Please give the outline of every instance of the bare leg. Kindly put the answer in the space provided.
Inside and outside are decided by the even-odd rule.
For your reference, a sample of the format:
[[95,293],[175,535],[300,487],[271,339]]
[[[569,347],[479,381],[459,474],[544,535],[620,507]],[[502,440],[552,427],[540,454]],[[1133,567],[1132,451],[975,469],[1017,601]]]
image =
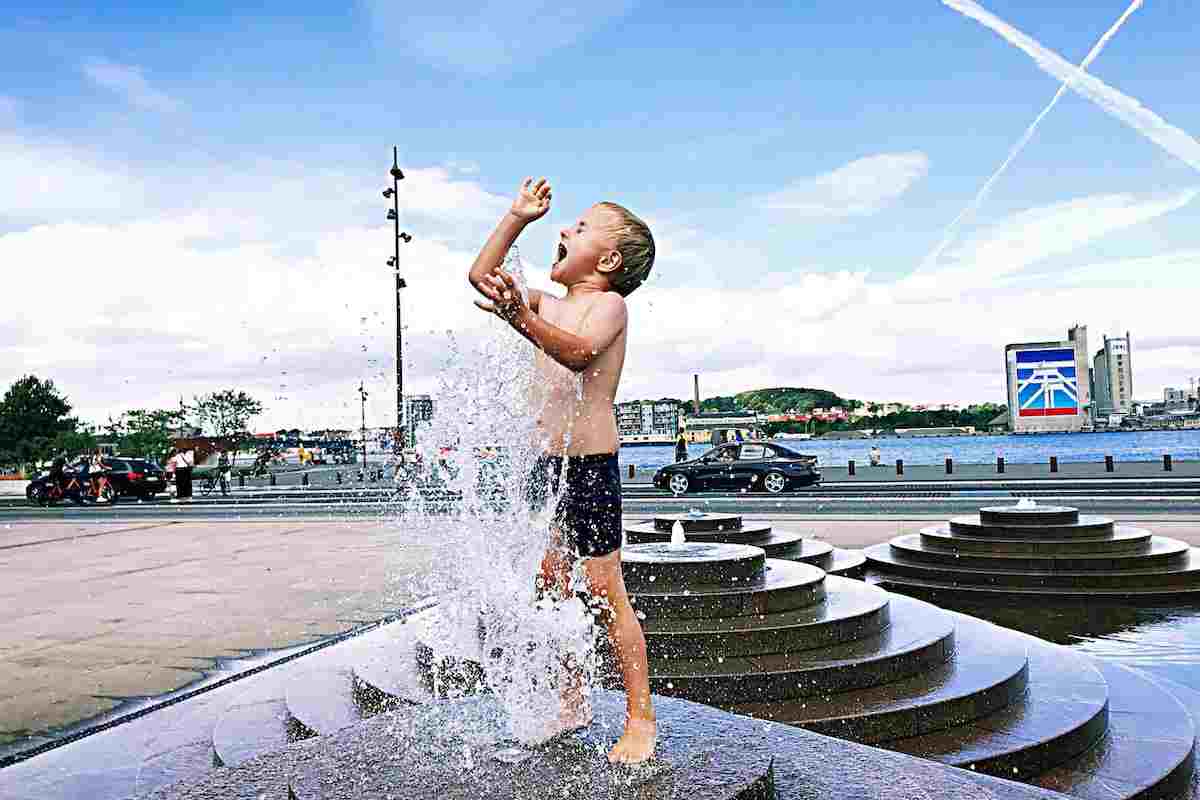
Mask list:
[[[562,545],[561,535],[553,531],[551,545],[544,555],[537,581],[537,592],[540,597],[548,597],[558,603],[571,596],[570,584],[574,561]],[[559,733],[565,732],[588,726],[592,721],[592,713],[589,700],[584,694],[582,673],[577,665],[565,659],[563,666],[566,676],[560,691]]]
[[584,567],[591,593],[603,603],[602,615],[619,664],[627,696],[627,718],[624,732],[607,756],[611,762],[632,764],[647,760],[653,755],[656,741],[656,720],[651,698],[645,637],[627,594],[621,569],[620,549],[608,555],[584,560]]

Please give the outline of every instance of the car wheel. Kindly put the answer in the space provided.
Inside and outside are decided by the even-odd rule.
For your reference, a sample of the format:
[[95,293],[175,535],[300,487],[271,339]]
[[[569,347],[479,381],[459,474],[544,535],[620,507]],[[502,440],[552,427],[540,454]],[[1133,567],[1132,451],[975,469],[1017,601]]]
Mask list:
[[786,488],[787,482],[786,476],[782,473],[777,471],[772,471],[767,473],[763,481],[764,488],[770,493],[775,494],[779,494]]
[[685,494],[689,491],[690,486],[690,482],[687,476],[679,473],[674,473],[670,478],[668,484],[671,492],[677,496]]

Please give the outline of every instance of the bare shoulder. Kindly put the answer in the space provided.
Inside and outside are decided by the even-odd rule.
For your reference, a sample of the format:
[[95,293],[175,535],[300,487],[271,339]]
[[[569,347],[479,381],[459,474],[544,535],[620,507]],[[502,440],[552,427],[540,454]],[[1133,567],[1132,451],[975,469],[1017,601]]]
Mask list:
[[618,321],[623,324],[627,317],[627,308],[624,297],[615,292],[604,292],[597,295],[592,301],[587,312],[589,317],[597,317],[611,321]]

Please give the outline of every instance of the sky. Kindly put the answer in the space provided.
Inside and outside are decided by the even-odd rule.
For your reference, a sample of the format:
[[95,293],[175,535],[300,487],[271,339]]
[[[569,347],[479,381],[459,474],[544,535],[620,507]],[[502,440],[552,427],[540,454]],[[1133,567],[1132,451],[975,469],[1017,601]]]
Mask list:
[[557,232],[600,199],[621,202],[649,221],[659,249],[651,280],[630,297],[630,347],[618,400],[689,395],[694,372],[705,396],[781,385],[819,387],[864,400],[937,403],[1004,402],[1004,344],[1065,338],[1070,324],[1087,324],[1093,352],[1104,335],[1131,333],[1135,396],[1149,400],[1200,375],[1195,303],[1200,282],[1200,107],[1191,91],[1200,68],[1194,44],[1200,9],[1189,0],[1150,1],[1135,10],[1040,124],[977,210],[947,237],[947,230],[1061,86],[1055,56],[1077,65],[1130,6],[1125,1],[988,0],[986,10],[1046,50],[1023,49],[963,11],[964,1],[713,4],[565,2],[403,4],[386,0],[168,6],[146,1],[113,5],[8,0],[0,41],[0,385],[30,373],[54,380],[83,418],[98,423],[129,408],[164,407],[217,388],[243,388],[266,403],[256,429],[358,426],[360,380],[368,387],[367,424],[394,420],[395,330],[391,225],[385,217],[393,145],[403,169],[400,224],[414,239],[402,247],[405,391],[433,393],[452,350],[501,333],[499,322],[476,309],[464,274],[524,176],[546,176],[554,188],[553,207],[517,243],[532,282],[546,288]]

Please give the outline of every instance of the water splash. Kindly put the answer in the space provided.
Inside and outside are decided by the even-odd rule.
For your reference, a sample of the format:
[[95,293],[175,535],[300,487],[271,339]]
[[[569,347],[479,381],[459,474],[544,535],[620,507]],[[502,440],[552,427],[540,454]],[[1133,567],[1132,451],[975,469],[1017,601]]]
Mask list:
[[[430,572],[420,577],[420,592],[438,597],[437,611],[426,624],[422,640],[432,648],[435,661],[466,658],[483,666],[483,683],[504,708],[512,737],[525,745],[542,741],[557,733],[561,696],[566,691],[587,697],[594,672],[594,619],[583,603],[568,591],[569,599],[556,602],[536,596],[535,579],[550,541],[548,512],[531,513],[530,494],[549,491],[534,474],[539,456],[547,449],[536,424],[545,395],[545,377],[536,362],[534,349],[506,325],[496,320],[484,336],[463,342],[449,333],[439,389],[435,393],[435,416],[417,446],[421,466],[414,472],[427,490],[411,493],[398,507],[400,526],[422,531],[435,548]],[[526,294],[523,264],[514,247],[504,264]],[[440,686],[435,688],[452,695],[477,691],[473,687]],[[553,509],[553,496],[545,506]]]
[[682,548],[686,543],[686,538],[682,521],[676,520],[672,527],[670,543],[670,547],[674,549]]

